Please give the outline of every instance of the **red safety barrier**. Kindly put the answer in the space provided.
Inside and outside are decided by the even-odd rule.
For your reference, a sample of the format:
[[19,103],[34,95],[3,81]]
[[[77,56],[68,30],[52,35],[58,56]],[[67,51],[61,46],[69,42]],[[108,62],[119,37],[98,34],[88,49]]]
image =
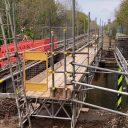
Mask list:
[[[22,52],[26,50],[30,50],[29,49],[38,47],[41,47],[40,48],[36,49],[38,51],[46,51],[50,50],[50,45],[48,45],[47,44],[51,43],[50,42],[50,39],[48,38],[44,38],[46,39],[38,40],[30,40],[20,41],[17,43],[18,51],[18,52]],[[2,58],[6,56],[6,50],[5,45],[1,45],[0,48],[0,58]],[[8,47],[9,54],[14,54],[15,50],[14,44],[13,43],[9,43],[7,49]],[[0,68],[5,67],[3,66],[8,65],[8,61],[6,60],[0,60]],[[54,48],[57,48],[57,43],[56,45],[57,40],[58,39],[54,37],[53,42],[54,40]],[[11,57],[10,59],[11,63],[15,63],[16,59],[15,57]],[[47,46],[45,46],[42,45],[46,45],[47,45]],[[19,56],[22,57],[22,55]],[[43,46],[42,47],[39,46]]]

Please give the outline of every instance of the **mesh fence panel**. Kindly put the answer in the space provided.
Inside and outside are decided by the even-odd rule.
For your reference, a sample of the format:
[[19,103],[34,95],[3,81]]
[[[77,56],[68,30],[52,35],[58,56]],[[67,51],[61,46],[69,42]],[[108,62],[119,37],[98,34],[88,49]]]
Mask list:
[[43,81],[43,80],[46,76],[46,71],[45,73],[46,67],[46,62],[44,61],[42,62],[40,62],[40,63],[36,65],[31,68],[30,67],[27,71],[26,69],[26,79],[27,81],[36,82],[34,81],[38,82],[36,81],[40,82]]

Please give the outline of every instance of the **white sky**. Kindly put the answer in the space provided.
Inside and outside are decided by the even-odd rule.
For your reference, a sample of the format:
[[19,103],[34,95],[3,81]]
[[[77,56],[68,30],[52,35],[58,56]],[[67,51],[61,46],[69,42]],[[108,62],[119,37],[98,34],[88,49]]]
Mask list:
[[98,23],[100,19],[100,18],[105,22],[109,21],[108,20],[108,19],[112,19],[113,21],[115,14],[115,10],[118,9],[119,5],[121,2],[121,0],[77,0],[78,3],[80,7],[81,11],[85,12],[87,15],[89,11],[91,14],[91,19],[95,19],[97,17],[98,19]]

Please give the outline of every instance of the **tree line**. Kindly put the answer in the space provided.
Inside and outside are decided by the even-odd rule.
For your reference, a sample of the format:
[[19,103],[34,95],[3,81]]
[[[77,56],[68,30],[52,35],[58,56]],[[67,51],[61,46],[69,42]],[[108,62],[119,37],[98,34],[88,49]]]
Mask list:
[[[61,33],[62,33],[63,29],[59,29],[59,27],[64,27],[71,28],[72,26],[72,9],[70,1],[67,0],[66,2],[64,1],[60,3],[59,1],[55,0],[18,0],[16,4],[16,19],[17,29],[17,33],[19,33],[22,31],[23,31],[29,35],[30,35],[36,38],[41,38],[41,37],[42,31],[46,33],[45,36],[49,36],[48,35],[49,28],[45,26],[53,26],[55,31],[55,26],[56,28],[56,32]],[[84,33],[84,31],[87,31],[87,24],[88,19],[86,14],[82,12],[78,9],[76,9],[76,32],[78,29],[79,34]],[[77,24],[78,21],[78,26]],[[69,30],[71,31],[70,28]]]
[[113,30],[113,33],[115,36],[116,32],[120,32],[123,33],[128,34],[128,0],[122,0],[120,6],[119,7],[115,12],[115,20],[110,23],[109,25],[112,30]]
[[[15,12],[16,28],[16,32],[19,37],[24,38],[24,35],[27,35],[29,38],[34,39],[40,39],[49,37],[49,32],[50,34],[49,27],[50,26],[52,26],[52,30],[56,32],[59,37],[63,38],[63,27],[67,28],[68,32],[67,34],[69,38],[70,37],[72,36],[72,5],[71,0],[60,0],[62,1],[58,0],[9,0],[11,7],[13,6],[13,2],[15,1]],[[76,25],[75,29],[77,35],[82,34],[87,32],[88,24],[88,18],[87,14],[83,13],[80,9],[78,2],[77,0],[76,3],[76,17],[75,15]],[[91,24],[91,29],[95,28],[97,25],[95,21],[92,21]],[[1,0],[0,3],[0,8],[5,8],[4,1],[5,0]],[[7,36],[8,34],[8,28],[5,29]],[[0,33],[1,35],[1,31]]]

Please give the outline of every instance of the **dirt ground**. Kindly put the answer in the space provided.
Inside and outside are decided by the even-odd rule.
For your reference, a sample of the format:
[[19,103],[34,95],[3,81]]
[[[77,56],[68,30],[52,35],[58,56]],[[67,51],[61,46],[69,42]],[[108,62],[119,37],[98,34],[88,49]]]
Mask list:
[[[128,118],[107,112],[101,110],[93,109],[89,109],[89,111],[87,112],[81,112],[77,123],[76,128],[128,128]],[[70,128],[70,123],[69,121],[57,120],[46,119],[38,118],[33,118],[32,121],[32,128]],[[12,117],[11,119],[0,120],[0,128],[17,128],[18,126],[18,119],[16,117]]]
[[[77,123],[76,128],[128,128],[128,118],[124,117],[114,114],[103,111],[101,110],[91,109],[87,112],[81,112],[80,116]],[[34,119],[33,122],[33,128],[70,128],[70,122],[66,121],[56,120],[50,120],[44,119],[46,120],[38,119]],[[39,123],[40,122],[42,123]]]
[[0,122],[0,128],[18,128],[18,118],[16,117],[10,117],[12,118],[1,119]]

